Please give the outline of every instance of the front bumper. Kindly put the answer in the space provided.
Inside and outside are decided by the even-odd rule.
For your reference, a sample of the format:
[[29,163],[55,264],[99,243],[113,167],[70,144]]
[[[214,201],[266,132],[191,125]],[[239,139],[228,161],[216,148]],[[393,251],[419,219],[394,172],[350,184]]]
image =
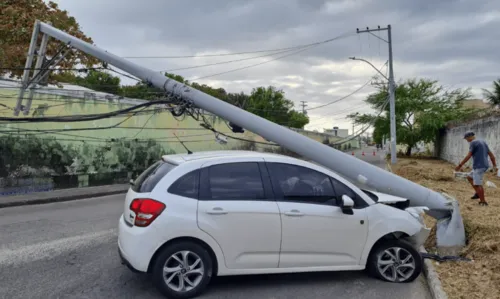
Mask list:
[[408,238],[409,242],[417,249],[419,250],[421,246],[423,246],[425,242],[428,238],[430,234],[431,229],[428,228],[423,225],[420,231],[417,233],[413,235]]

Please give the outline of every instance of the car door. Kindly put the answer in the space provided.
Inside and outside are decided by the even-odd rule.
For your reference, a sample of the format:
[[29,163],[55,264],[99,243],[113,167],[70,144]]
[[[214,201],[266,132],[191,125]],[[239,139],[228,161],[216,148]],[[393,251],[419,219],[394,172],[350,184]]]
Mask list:
[[198,206],[198,227],[213,237],[221,246],[224,256],[226,266],[230,269],[247,269],[274,268],[278,267],[281,238],[281,224],[278,206],[274,199],[269,178],[263,180],[260,169],[265,167],[262,159],[247,158],[241,159],[234,159],[230,162],[211,162],[204,165],[201,171],[201,177],[200,196]]
[[365,245],[368,230],[366,221],[367,217],[364,209],[354,209],[353,215],[344,214],[340,208],[341,194],[346,191],[335,192],[334,183],[344,185],[322,172],[306,167],[292,164],[280,163],[266,163],[272,179],[273,189],[276,194],[282,221],[282,239],[279,268],[296,267],[346,266],[355,266],[359,264],[359,260]]

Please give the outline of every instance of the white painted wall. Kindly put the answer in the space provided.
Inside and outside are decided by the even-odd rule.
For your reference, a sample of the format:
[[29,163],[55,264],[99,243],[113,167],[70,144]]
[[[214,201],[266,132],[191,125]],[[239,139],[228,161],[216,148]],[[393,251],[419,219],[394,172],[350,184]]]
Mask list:
[[439,142],[437,143],[439,147],[438,152],[440,158],[453,163],[458,164],[468,153],[469,144],[463,138],[464,134],[469,131],[473,131],[476,135],[476,138],[486,141],[490,148],[497,158],[497,160],[500,160],[500,116],[495,116],[476,120],[455,126],[446,130],[443,136],[441,136]]

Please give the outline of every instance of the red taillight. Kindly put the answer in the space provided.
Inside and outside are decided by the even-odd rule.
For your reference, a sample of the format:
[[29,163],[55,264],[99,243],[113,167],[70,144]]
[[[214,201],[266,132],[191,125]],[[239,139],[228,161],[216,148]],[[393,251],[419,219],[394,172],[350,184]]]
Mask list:
[[130,209],[136,214],[134,226],[145,227],[151,224],[163,211],[166,207],[165,204],[155,200],[146,198],[137,198],[139,199],[134,199],[130,205]]

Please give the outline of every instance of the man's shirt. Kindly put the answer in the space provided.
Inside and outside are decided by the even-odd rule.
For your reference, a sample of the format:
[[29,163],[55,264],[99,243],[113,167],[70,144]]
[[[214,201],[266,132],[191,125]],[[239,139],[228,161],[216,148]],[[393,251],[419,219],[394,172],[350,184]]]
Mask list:
[[473,169],[489,168],[489,163],[488,158],[489,148],[485,141],[476,139],[471,142],[470,143],[469,150],[472,154],[473,162]]

